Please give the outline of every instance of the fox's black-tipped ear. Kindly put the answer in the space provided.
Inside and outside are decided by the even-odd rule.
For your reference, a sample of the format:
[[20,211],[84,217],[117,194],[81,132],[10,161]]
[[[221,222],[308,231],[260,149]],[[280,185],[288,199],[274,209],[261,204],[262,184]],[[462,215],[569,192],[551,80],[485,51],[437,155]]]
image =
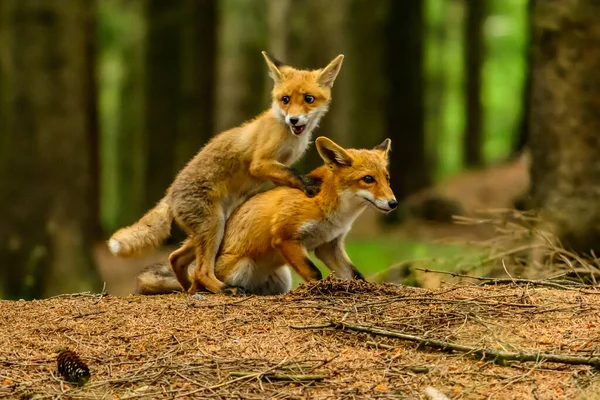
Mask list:
[[332,165],[345,166],[352,166],[352,157],[341,147],[335,143],[331,140],[325,137],[318,137],[315,142],[316,147],[319,154],[326,164]]
[[269,68],[271,77],[274,81],[276,83],[281,83],[282,79],[282,75],[278,67],[277,63],[281,63],[277,60],[273,60],[267,53],[268,52],[263,51],[262,53]]
[[318,82],[320,86],[332,88],[334,84],[336,78],[341,68],[344,59],[344,55],[339,55],[324,68],[320,73],[318,78]]
[[382,151],[386,159],[387,158],[388,158],[389,151],[391,150],[391,139],[387,138],[386,138],[382,143],[374,147],[373,150]]
[[278,68],[279,68],[286,65],[286,64],[275,57],[270,53],[268,52],[264,52],[271,62]]

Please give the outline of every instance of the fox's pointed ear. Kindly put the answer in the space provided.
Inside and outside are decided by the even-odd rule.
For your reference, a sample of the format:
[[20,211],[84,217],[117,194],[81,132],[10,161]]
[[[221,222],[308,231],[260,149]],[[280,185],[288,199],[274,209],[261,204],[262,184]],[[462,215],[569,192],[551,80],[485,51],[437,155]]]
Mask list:
[[279,69],[278,68],[278,63],[280,67],[282,64],[280,61],[272,59],[267,53],[268,52],[263,51],[262,53],[269,68],[271,77],[274,81],[276,83],[281,83],[282,79],[282,75]]
[[345,166],[352,166],[352,158],[347,151],[335,143],[331,140],[325,137],[318,137],[315,142],[318,152],[326,164],[332,165]]
[[318,80],[319,85],[326,87],[332,88],[334,84],[336,78],[341,68],[344,59],[344,55],[339,55],[332,61],[319,73]]
[[391,139],[387,138],[382,142],[382,143],[374,147],[373,150],[381,151],[386,159],[388,158],[389,151],[391,150]]

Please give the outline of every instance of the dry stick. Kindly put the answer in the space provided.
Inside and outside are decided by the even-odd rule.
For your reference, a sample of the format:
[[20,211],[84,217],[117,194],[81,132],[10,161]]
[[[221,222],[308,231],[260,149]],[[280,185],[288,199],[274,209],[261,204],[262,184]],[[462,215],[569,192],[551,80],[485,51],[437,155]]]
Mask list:
[[[324,375],[304,375],[300,374],[296,375],[290,375],[274,373],[268,373],[266,374],[262,374],[262,377],[267,379],[285,381],[321,381],[327,377]],[[230,376],[243,377],[256,376],[255,372],[234,371],[229,373]]]
[[416,270],[422,271],[428,273],[435,273],[449,275],[453,277],[459,277],[473,279],[481,281],[483,285],[511,283],[520,284],[531,284],[539,286],[544,286],[562,289],[565,290],[574,290],[590,294],[600,294],[600,291],[597,292],[593,291],[586,291],[576,287],[571,287],[552,282],[545,280],[516,279],[500,278],[481,277],[470,275],[462,274],[445,271],[435,270],[424,268],[418,268],[417,266]]
[[406,334],[400,332],[387,330],[376,327],[360,325],[342,322],[331,321],[330,326],[339,329],[347,329],[360,332],[364,332],[416,342],[423,346],[466,353],[474,354],[483,357],[492,357],[499,361],[541,362],[541,361],[567,364],[574,365],[589,365],[600,368],[600,357],[596,356],[592,357],[586,357],[570,355],[546,353],[509,352],[458,344],[436,339],[432,339]]

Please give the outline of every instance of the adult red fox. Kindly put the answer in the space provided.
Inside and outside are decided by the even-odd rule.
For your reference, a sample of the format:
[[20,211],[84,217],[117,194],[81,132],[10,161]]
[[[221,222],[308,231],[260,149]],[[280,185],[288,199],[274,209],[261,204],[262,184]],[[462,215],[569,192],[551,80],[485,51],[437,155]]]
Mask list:
[[[308,252],[314,250],[316,257],[323,261],[338,277],[346,279],[365,279],[351,262],[344,249],[344,240],[354,221],[367,206],[371,206],[383,212],[391,212],[398,204],[390,187],[387,166],[391,140],[387,139],[372,150],[344,149],[325,137],[318,137],[315,146],[326,164],[309,173],[309,177],[321,180],[321,190],[315,197],[309,198],[297,189],[281,186],[254,196],[235,210],[227,222],[224,239],[215,266],[216,276],[228,285],[239,288],[248,293],[266,295],[284,293],[291,289],[291,274],[287,264],[306,281],[322,279],[321,273],[308,257]],[[168,264],[148,266],[137,278],[138,292],[144,294],[158,294],[182,290]],[[193,259],[194,249],[185,245],[180,251],[179,259],[184,261],[182,266],[187,267],[186,261]]]
[[[138,254],[146,248],[159,246],[170,234],[170,227],[173,220],[190,236],[183,248],[171,254],[170,261],[176,277],[184,290],[194,292],[203,287],[214,293],[221,291],[235,293],[236,289],[227,287],[215,276],[214,267],[215,259],[223,238],[225,224],[233,210],[267,181],[302,190],[309,197],[314,196],[319,190],[317,179],[300,174],[289,166],[301,157],[309,145],[312,133],[327,110],[331,99],[331,89],[342,65],[343,55],[338,56],[325,68],[318,70],[299,70],[281,64],[263,52],[270,74],[274,81],[272,107],[254,119],[214,137],[179,173],[162,200],[136,223],[118,231],[109,239],[108,246],[113,254],[124,257]],[[196,263],[194,273],[190,276],[186,267],[195,257]],[[180,258],[182,254],[186,254],[186,262]]]

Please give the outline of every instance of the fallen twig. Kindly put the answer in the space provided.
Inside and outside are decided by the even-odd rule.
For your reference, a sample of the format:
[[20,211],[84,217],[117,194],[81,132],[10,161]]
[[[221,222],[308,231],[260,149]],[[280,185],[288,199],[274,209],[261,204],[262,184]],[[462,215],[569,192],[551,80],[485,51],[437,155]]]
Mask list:
[[494,358],[496,362],[508,361],[531,362],[551,362],[574,365],[590,365],[600,369],[600,357],[596,356],[585,357],[572,355],[535,352],[507,352],[448,342],[443,340],[427,338],[384,329],[376,327],[360,325],[343,322],[331,321],[330,326],[337,329],[347,329],[360,332],[364,332],[416,342],[423,346],[472,354],[482,357],[489,358]]
[[[422,271],[428,273],[434,273],[448,275],[455,277],[459,277],[477,280],[482,282],[481,285],[508,284],[531,284],[537,286],[543,286],[567,290],[574,290],[588,294],[600,294],[600,291],[587,291],[582,289],[580,285],[572,287],[547,280],[539,280],[515,278],[499,278],[483,277],[463,274],[446,271],[435,270],[424,268],[418,268],[417,266],[416,270]],[[593,286],[588,286],[590,288],[596,288]]]
[[[321,381],[327,377],[324,375],[303,375],[301,374],[293,375],[274,373],[267,373],[259,375],[263,378],[272,380],[289,381]],[[256,376],[255,372],[234,371],[229,373],[230,376],[239,377],[245,377]]]

